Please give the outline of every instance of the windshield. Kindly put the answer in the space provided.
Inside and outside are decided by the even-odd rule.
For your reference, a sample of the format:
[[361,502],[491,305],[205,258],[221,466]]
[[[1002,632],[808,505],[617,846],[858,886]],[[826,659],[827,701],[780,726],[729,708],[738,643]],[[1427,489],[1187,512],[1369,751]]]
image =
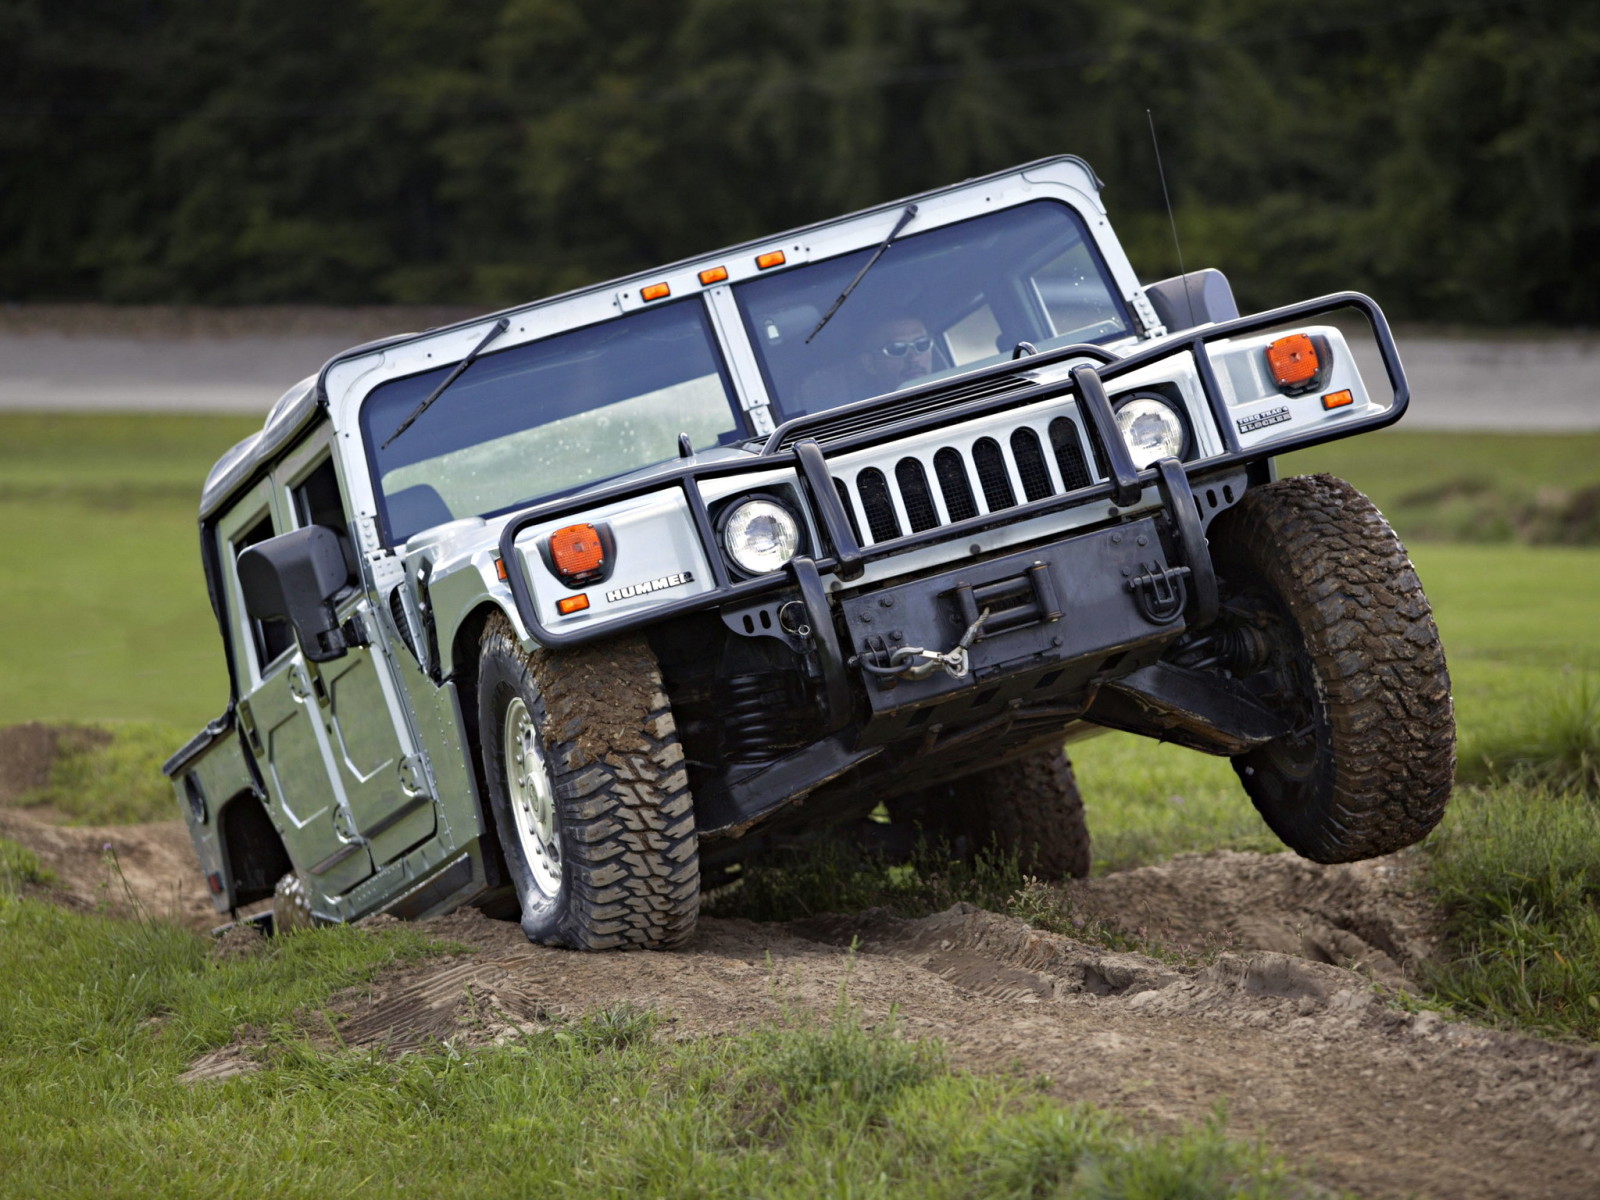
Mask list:
[[[877,247],[740,283],[734,290],[758,354],[767,386],[783,419],[842,405],[936,377],[1009,359],[1017,342],[1026,341],[1041,349],[1073,343],[1108,341],[1131,333],[1132,323],[1107,269],[1075,210],[1054,201],[1038,201],[920,234],[911,223],[817,335],[807,342],[822,316]],[[885,233],[894,218],[885,215]]]
[[454,364],[378,386],[363,404],[361,423],[377,487],[380,518],[389,545],[454,518],[494,514],[675,457],[679,433],[687,433],[697,450],[746,437],[702,304],[697,300],[676,303],[483,356],[475,362],[385,451],[379,444],[446,377]]

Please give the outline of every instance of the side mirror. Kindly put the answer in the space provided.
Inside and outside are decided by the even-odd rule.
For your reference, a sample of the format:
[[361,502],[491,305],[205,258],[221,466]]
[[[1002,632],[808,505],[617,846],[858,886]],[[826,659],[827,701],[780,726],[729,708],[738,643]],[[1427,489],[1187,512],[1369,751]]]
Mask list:
[[310,526],[254,544],[240,553],[236,567],[247,614],[259,620],[282,618],[289,620],[307,660],[319,663],[336,659],[347,653],[347,641],[339,627],[331,601],[349,582],[348,567],[337,535],[323,526]]
[[1217,323],[1237,319],[1240,315],[1230,285],[1222,272],[1212,268],[1205,268],[1147,285],[1145,292],[1158,318],[1170,333],[1177,333],[1207,323]]

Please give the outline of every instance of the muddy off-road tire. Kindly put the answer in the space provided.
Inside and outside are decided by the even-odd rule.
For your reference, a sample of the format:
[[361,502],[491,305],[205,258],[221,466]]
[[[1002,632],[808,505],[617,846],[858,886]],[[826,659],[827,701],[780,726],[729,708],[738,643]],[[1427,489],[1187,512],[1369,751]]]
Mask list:
[[697,835],[680,744],[655,657],[641,637],[626,637],[569,651],[523,654],[509,621],[499,615],[489,620],[480,641],[479,741],[490,805],[530,941],[582,949],[663,949],[683,943],[695,928],[700,896]]
[[271,911],[273,936],[281,936],[313,928],[316,923],[313,915],[307,890],[298,874],[290,872],[282,876],[275,887]]
[[1287,718],[1296,732],[1231,760],[1248,794],[1272,830],[1292,849],[1315,862],[1350,862],[1390,853],[1421,840],[1439,822],[1451,791],[1454,767],[1454,720],[1448,672],[1431,610],[1408,556],[1381,513],[1361,492],[1332,475],[1289,477],[1251,491],[1213,524],[1208,535],[1227,607],[1237,621],[1252,627],[1265,652],[1263,669],[1244,681]]
[[889,801],[890,815],[898,822],[917,824],[930,840],[942,842],[968,858],[991,847],[1016,856],[1024,872],[1049,881],[1087,877],[1091,868],[1090,839],[1082,801],[1070,761],[1061,749],[1046,749]]

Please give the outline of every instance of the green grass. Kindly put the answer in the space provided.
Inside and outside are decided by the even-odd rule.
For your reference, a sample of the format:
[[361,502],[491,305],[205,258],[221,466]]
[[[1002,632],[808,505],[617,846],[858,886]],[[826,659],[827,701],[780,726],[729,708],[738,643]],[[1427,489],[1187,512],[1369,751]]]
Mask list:
[[1448,937],[1442,958],[1426,974],[1434,996],[1475,1017],[1542,1034],[1600,1041],[1600,793],[1585,795],[1516,782],[1459,790],[1443,827],[1429,843],[1428,885],[1448,912]]
[[178,815],[171,784],[160,771],[161,764],[187,736],[175,726],[146,722],[123,722],[109,727],[71,726],[60,736],[49,784],[24,794],[16,802],[20,807],[48,805],[69,823],[88,825],[128,824],[171,819]]
[[1554,435],[1407,431],[1404,427],[1330,443],[1284,457],[1279,464],[1281,475],[1326,472],[1346,478],[1371,497],[1405,541],[1532,542],[1600,545],[1600,433]]
[[[401,1056],[310,1041],[306,1028],[327,1028],[329,996],[392,962],[430,952],[413,929],[325,929],[275,942],[255,957],[213,962],[204,939],[159,924],[114,922],[22,900],[0,899],[0,968],[11,983],[0,1016],[0,1088],[9,1103],[0,1131],[0,1187],[7,1195],[88,1194],[185,1196],[366,1194],[614,1196],[1285,1196],[1310,1194],[1283,1163],[1257,1146],[1229,1139],[1220,1117],[1173,1136],[1149,1136],[1088,1105],[1060,1105],[1030,1079],[972,1077],[952,1070],[937,1042],[907,1040],[892,1021],[869,1027],[844,1003],[826,1022],[795,1014],[787,1024],[732,1038],[673,1041],[655,1036],[655,1016],[613,1009],[490,1049],[439,1048]],[[256,1031],[261,1069],[223,1081],[187,1086],[176,1078],[200,1052],[227,1043],[239,1027]]]
[[19,893],[24,886],[32,884],[48,884],[54,881],[53,874],[42,867],[36,855],[26,847],[8,839],[0,838],[0,901]]
[[196,518],[200,487],[214,459],[261,423],[245,418],[52,415],[0,413],[0,539],[8,569],[0,573],[0,627],[6,631],[0,664],[0,722],[136,720],[162,722],[191,731],[222,710],[227,701],[227,676],[201,573]]

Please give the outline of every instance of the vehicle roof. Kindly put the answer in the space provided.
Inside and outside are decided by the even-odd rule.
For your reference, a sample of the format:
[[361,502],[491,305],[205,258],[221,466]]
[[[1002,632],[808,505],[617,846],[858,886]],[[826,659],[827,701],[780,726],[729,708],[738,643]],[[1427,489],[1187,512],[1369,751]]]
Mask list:
[[880,211],[888,211],[971,184],[1018,174],[1049,164],[1072,163],[1084,170],[1098,192],[1104,185],[1088,163],[1076,154],[1049,156],[821,220],[632,273],[421,332],[405,333],[352,347],[331,357],[315,375],[309,376],[286,391],[270,409],[262,430],[236,444],[213,465],[202,490],[199,515],[202,521],[213,515],[238,491],[294,442],[298,434],[320,416],[327,408],[325,381],[329,369],[341,362],[417,338],[477,325],[499,316],[525,312],[584,293],[616,289],[665,273],[709,256],[732,255]]

